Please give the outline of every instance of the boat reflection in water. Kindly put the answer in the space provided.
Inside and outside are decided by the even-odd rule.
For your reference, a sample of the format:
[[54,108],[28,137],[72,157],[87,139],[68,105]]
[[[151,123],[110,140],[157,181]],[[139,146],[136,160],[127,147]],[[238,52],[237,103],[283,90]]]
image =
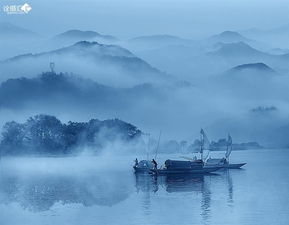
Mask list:
[[146,192],[157,192],[161,188],[165,189],[165,191],[169,193],[174,192],[193,192],[195,191],[202,192],[204,188],[205,182],[205,177],[211,177],[220,176],[217,174],[174,174],[159,176],[153,176],[149,174],[139,173],[135,173],[136,183],[136,188],[138,193],[139,191]]
[[179,175],[175,176],[171,176],[159,177],[162,178],[160,182],[165,184],[166,190],[166,191],[170,193],[175,192],[190,192],[194,191],[197,192],[201,192],[204,188],[204,175],[190,175],[182,176]]
[[176,193],[180,198],[179,194],[183,193],[184,199],[191,198],[191,207],[194,208],[199,205],[200,214],[203,221],[205,222],[209,220],[211,215],[212,201],[212,197],[221,195],[224,202],[220,203],[230,207],[233,205],[233,183],[230,171],[227,170],[217,174],[212,173],[208,174],[179,174],[159,176],[153,176],[148,174],[140,173],[135,173],[135,185],[137,193],[142,192],[143,196],[142,202],[145,209],[149,212],[151,205],[151,201],[154,201],[156,194],[162,195],[164,191],[174,197]]

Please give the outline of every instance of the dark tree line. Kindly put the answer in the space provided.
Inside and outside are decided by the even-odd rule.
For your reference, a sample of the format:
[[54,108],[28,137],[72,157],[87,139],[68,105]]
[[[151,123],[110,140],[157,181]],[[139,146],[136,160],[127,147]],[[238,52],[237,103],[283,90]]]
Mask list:
[[96,150],[100,150],[102,148],[108,143],[115,141],[121,141],[128,142],[135,141],[141,137],[141,131],[133,125],[117,119],[107,120],[101,121],[96,119],[92,119],[87,122],[68,122],[67,124],[63,123],[54,116],[46,115],[37,115],[30,118],[24,123],[8,122],[4,125],[2,133],[1,146],[2,154],[7,155],[36,154],[45,155],[49,154],[53,155],[72,154],[76,153],[82,147],[89,146]]

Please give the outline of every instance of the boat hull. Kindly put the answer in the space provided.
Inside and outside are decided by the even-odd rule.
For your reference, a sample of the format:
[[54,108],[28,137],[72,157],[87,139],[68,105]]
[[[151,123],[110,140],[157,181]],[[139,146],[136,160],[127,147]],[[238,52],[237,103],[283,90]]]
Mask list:
[[150,169],[153,169],[153,165],[151,161],[147,160],[141,160],[140,162],[133,166],[135,172],[138,173],[149,173]]
[[223,166],[223,168],[232,169],[239,169],[243,166],[247,164],[245,163],[240,163],[238,164],[228,164]]
[[150,168],[143,168],[134,166],[133,168],[134,168],[135,173],[149,173],[150,172]]
[[209,165],[208,164],[204,166],[208,167],[206,168],[213,167],[218,167],[224,169],[239,169],[243,166],[247,164],[245,163],[239,163],[237,164],[231,164],[215,165],[211,165],[213,164]]
[[157,175],[177,174],[203,174],[210,173],[216,171],[220,169],[220,167],[203,167],[205,168],[195,169],[154,169],[150,170],[150,173]]

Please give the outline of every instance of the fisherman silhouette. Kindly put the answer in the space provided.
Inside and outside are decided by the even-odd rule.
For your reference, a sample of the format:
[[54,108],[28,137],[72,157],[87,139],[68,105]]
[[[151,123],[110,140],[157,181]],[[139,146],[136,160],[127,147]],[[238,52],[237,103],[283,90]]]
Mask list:
[[152,158],[152,163],[153,163],[155,171],[157,168],[157,163],[154,158],[153,160]]
[[138,166],[139,162],[138,164],[138,159],[136,157],[135,162],[135,166]]

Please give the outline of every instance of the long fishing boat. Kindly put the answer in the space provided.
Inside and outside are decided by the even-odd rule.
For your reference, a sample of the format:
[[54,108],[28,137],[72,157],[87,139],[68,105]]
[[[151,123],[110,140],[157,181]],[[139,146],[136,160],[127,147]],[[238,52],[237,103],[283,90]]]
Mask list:
[[159,169],[155,168],[150,170],[152,174],[157,175],[177,174],[203,174],[212,172],[216,171],[221,168],[219,167],[209,167],[205,166],[203,161],[201,160],[188,161],[176,160],[169,160],[169,159],[165,161],[164,167]]
[[[229,163],[229,157],[232,151],[232,136],[228,135],[227,145],[227,149],[224,158],[208,158],[210,151],[210,142],[208,138],[203,129],[201,129],[200,134],[201,135],[200,140],[200,149],[199,154],[200,152],[201,157],[200,159],[185,157],[187,160],[169,160],[171,159],[166,160],[164,164],[161,168],[157,168],[157,164],[153,158],[153,161],[146,160],[142,160],[138,162],[137,158],[134,167],[135,172],[149,173],[157,175],[174,174],[201,174],[213,172],[223,168],[228,169],[236,169],[240,168],[247,163]],[[159,146],[159,141],[157,146],[155,159],[157,155],[157,150]],[[205,151],[208,153],[204,155]],[[206,144],[208,146],[206,149]]]

